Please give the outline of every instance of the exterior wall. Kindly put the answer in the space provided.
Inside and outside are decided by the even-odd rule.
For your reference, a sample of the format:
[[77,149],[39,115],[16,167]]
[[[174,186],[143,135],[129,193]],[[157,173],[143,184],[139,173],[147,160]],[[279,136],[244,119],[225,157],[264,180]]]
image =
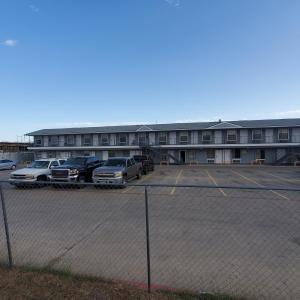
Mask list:
[[299,143],[300,141],[300,128],[293,128],[292,131],[292,135],[291,140],[292,142],[296,142]]
[[256,149],[241,149],[241,164],[249,164],[254,160],[256,159],[256,155],[257,151]]
[[98,134],[93,134],[92,139],[92,145],[97,146],[99,143],[99,138]]
[[81,146],[81,135],[76,135],[75,138],[75,145],[77,146]]
[[272,143],[274,139],[274,129],[266,129],[265,132],[265,139],[266,143]]
[[44,136],[42,139],[43,143],[44,146],[47,147],[49,143],[49,140],[48,136]]
[[135,137],[135,133],[130,133],[129,136],[129,145],[131,145],[135,142],[136,138]]
[[63,136],[59,136],[59,145],[60,147],[64,146],[65,141],[65,137]]
[[116,134],[110,134],[109,139],[109,144],[113,146],[116,145],[117,145],[117,139]]
[[[240,143],[243,144],[247,144],[249,139],[249,133],[247,129],[241,129],[240,132]],[[252,139],[252,136],[251,137]]]
[[198,131],[192,131],[191,134],[191,144],[198,144]]
[[150,132],[149,135],[149,143],[150,145],[154,145],[155,143],[155,133],[154,132]]
[[169,144],[172,144],[170,145],[175,144],[177,143],[175,142],[179,140],[176,138],[176,132],[170,132],[169,135]]
[[276,161],[276,149],[266,149],[265,152],[265,163],[268,164],[272,163]]

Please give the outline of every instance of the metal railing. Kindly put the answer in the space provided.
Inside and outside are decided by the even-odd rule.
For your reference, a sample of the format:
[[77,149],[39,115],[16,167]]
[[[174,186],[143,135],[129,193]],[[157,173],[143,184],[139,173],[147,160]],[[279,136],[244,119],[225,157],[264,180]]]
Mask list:
[[0,260],[11,266],[31,266],[67,269],[75,273],[135,283],[144,284],[148,290],[166,288],[233,295],[253,299],[300,299],[300,237],[300,189],[296,188],[243,186],[239,187],[230,186],[149,184],[131,184],[124,189],[111,188],[78,183],[62,184],[43,182],[20,188],[16,188],[3,180],[0,184],[1,210]]

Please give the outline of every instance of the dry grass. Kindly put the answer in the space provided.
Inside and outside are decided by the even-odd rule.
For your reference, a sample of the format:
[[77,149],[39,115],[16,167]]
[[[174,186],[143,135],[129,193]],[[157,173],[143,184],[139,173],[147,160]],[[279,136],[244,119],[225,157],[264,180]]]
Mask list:
[[194,300],[198,299],[209,300],[238,300],[238,298],[233,298],[225,296],[218,296],[206,295],[198,296],[183,292],[179,293],[175,293],[163,291],[156,291],[149,294],[143,289],[122,283],[118,282],[102,280],[98,278],[75,276],[68,272],[59,272],[45,269],[23,268],[16,268],[10,269],[0,266],[0,299],[73,299],[71,300],[80,299],[84,300],[89,299],[99,300],[106,299],[131,299],[150,300],[155,299],[162,300],[166,299],[183,300]]

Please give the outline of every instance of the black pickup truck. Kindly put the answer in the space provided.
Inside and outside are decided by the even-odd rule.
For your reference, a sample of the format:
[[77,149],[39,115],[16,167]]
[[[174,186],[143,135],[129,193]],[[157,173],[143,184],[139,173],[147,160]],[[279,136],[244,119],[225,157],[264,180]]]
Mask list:
[[81,182],[79,183],[88,182],[92,182],[92,174],[94,169],[101,166],[104,162],[99,160],[97,157],[91,156],[79,156],[77,157],[73,157],[66,160],[61,166],[53,168],[49,177],[51,182]]
[[154,163],[152,159],[149,155],[134,155],[133,157],[136,162],[140,162],[142,164],[142,168],[143,174],[146,174],[151,171],[154,171]]

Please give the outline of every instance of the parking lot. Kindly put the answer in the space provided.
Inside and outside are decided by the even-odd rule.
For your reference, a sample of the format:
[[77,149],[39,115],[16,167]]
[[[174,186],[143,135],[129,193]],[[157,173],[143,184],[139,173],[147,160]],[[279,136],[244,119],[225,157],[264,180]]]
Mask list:
[[[244,166],[157,166],[155,171],[131,183],[173,185],[165,187],[148,187],[152,284],[157,287],[181,288],[196,291],[218,292],[242,295],[259,299],[300,299],[300,191],[275,190],[275,187],[300,189],[300,167]],[[124,189],[96,189],[92,186],[79,189],[56,189],[49,187],[30,189],[17,189],[7,184],[3,184],[8,214],[9,226],[12,238],[13,260],[18,265],[39,265],[70,269],[74,272],[139,283],[146,283],[145,207],[143,186],[129,186]],[[2,261],[6,254],[4,237],[1,233],[0,248],[0,257]],[[9,171],[0,171],[1,180],[8,180]],[[190,185],[213,186],[214,188],[183,187],[180,185]],[[255,187],[259,190],[239,189],[247,186]]]

